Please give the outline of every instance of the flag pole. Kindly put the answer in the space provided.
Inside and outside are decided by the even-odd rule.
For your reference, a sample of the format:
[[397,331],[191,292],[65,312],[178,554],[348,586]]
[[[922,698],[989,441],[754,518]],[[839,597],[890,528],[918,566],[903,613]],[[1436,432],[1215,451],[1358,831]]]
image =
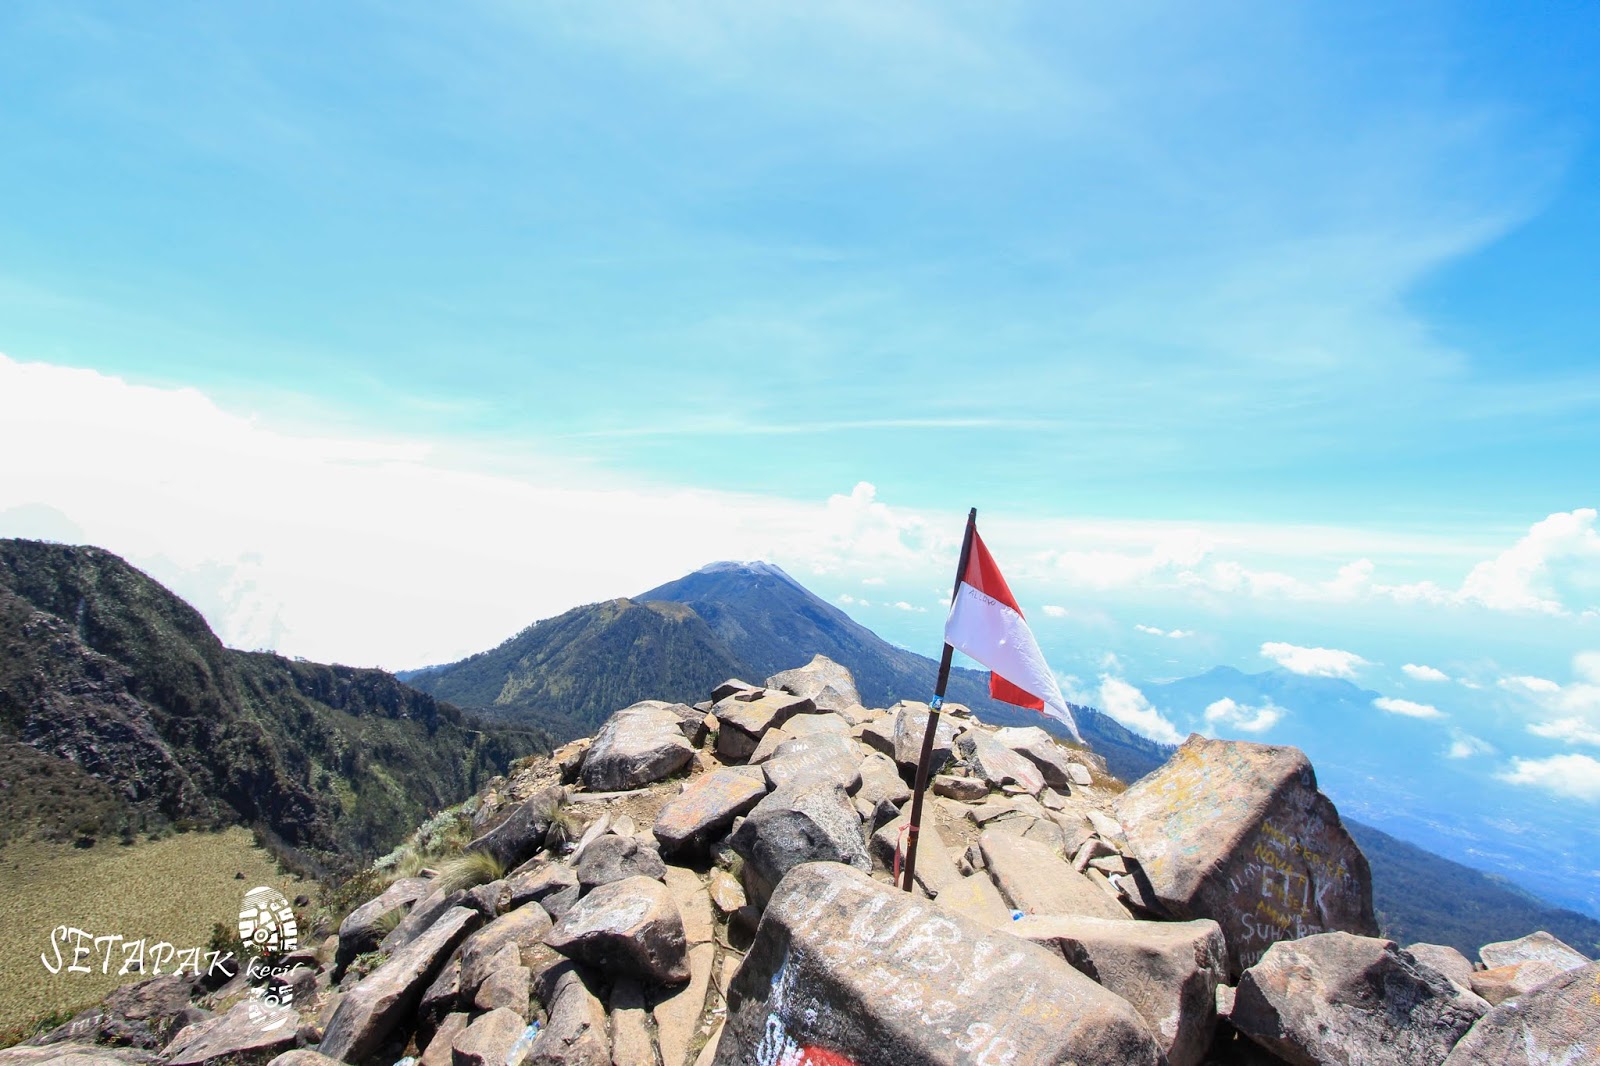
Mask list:
[[[902,888],[909,893],[913,890],[915,866],[925,790],[927,785],[933,748],[952,662],[953,647],[948,643],[944,643],[934,695],[931,701],[915,781],[911,812],[907,828],[907,844]],[[976,507],[970,509],[959,558],[952,595],[952,605],[960,592],[960,587],[968,566],[975,527]]]

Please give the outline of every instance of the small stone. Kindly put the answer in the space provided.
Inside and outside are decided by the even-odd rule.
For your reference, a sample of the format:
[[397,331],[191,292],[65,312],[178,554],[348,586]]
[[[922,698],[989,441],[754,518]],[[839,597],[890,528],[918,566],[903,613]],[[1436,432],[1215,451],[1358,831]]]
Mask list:
[[744,890],[737,880],[721,868],[715,868],[711,871],[709,885],[710,897],[717,910],[724,915],[730,915],[745,905],[747,901]]

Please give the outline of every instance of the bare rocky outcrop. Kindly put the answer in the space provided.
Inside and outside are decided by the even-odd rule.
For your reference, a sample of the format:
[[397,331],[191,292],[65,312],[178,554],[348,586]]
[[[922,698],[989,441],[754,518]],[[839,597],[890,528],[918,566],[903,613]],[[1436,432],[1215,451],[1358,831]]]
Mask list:
[[[697,707],[651,701],[617,711],[597,736],[493,781],[475,803],[473,848],[515,865],[505,877],[471,887],[432,875],[397,881],[357,908],[318,949],[297,951],[269,980],[239,974],[225,986],[165,977],[130,986],[29,1046],[0,1052],[0,1066],[143,1066],[164,1043],[181,1066],[279,1055],[280,1066],[369,1065],[418,1054],[421,1066],[521,1066],[562,1063],[710,1066],[713,1062],[1164,1063],[1168,1066],[1264,1066],[1286,1062],[1579,1062],[1592,1053],[1599,985],[1592,965],[1545,933],[1482,948],[1485,970],[1454,950],[1331,932],[1290,939],[1332,920],[1358,926],[1371,898],[1364,866],[1298,751],[1193,739],[1172,763],[1121,797],[1094,754],[1061,747],[1035,729],[998,730],[952,706],[935,745],[944,769],[924,807],[915,885],[909,894],[891,884],[907,838],[910,760],[919,753],[926,706],[818,708],[844,692],[836,675],[821,689],[775,675],[765,689],[730,681]],[[235,1003],[265,994],[292,997],[293,1007],[263,1044],[238,1028]],[[1236,990],[1220,982],[1247,960]],[[1249,922],[1244,954],[1229,938]]]
[[1073,966],[1105,988],[1123,997],[1139,1012],[1155,1038],[1168,1066],[1198,1066],[1211,1045],[1216,1025],[1216,990],[1226,976],[1226,948],[1220,926],[1208,919],[1185,922],[1120,921],[1086,917],[1035,916],[1018,919],[1013,928],[1014,934],[1057,951]]
[[1365,936],[1377,935],[1368,863],[1343,826],[1332,803],[1316,789],[1314,773],[1303,752],[1289,747],[1211,740],[1192,734],[1167,764],[1130,787],[1114,804],[1130,849],[1155,897],[1176,918],[1211,918],[1221,924],[1228,942],[1231,978],[1253,964],[1274,943],[1327,931],[1343,931]]
[[1600,1061],[1600,962],[1569,970],[1535,990],[1493,1008],[1479,1020],[1456,1045],[1445,1062],[1446,1066],[1576,1066]]
[[1359,1062],[1382,1066],[1433,1066],[1444,1061],[1454,1045],[1489,1008],[1485,1002],[1386,940],[1335,932],[1275,943],[1239,981],[1230,1018],[1233,1027],[1295,1066],[1334,1062]]
[[780,884],[765,912],[757,938],[728,991],[728,1020],[714,1061],[721,1066],[758,1061],[843,1061],[899,1066],[972,1062],[1115,1064],[1123,1066],[1160,1061],[1156,1043],[1131,1005],[1097,985],[1048,950],[940,910],[838,863],[811,863],[795,867]]

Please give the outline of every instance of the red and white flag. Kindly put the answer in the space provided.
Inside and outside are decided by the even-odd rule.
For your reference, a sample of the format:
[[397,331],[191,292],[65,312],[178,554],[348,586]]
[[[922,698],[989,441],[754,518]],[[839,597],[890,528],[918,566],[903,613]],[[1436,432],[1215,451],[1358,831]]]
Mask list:
[[945,627],[945,642],[990,669],[990,692],[991,698],[1045,713],[1063,723],[1081,744],[1081,738],[1070,710],[1015,599],[988,550],[973,527],[966,571],[961,575]]

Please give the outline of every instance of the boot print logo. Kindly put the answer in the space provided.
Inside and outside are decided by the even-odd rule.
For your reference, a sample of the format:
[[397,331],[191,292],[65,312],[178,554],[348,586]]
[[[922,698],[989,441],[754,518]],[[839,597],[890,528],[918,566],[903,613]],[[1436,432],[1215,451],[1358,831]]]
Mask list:
[[247,891],[239,918],[239,935],[247,946],[263,954],[276,955],[295,950],[298,945],[297,924],[288,900],[279,892],[271,887],[261,886]]

